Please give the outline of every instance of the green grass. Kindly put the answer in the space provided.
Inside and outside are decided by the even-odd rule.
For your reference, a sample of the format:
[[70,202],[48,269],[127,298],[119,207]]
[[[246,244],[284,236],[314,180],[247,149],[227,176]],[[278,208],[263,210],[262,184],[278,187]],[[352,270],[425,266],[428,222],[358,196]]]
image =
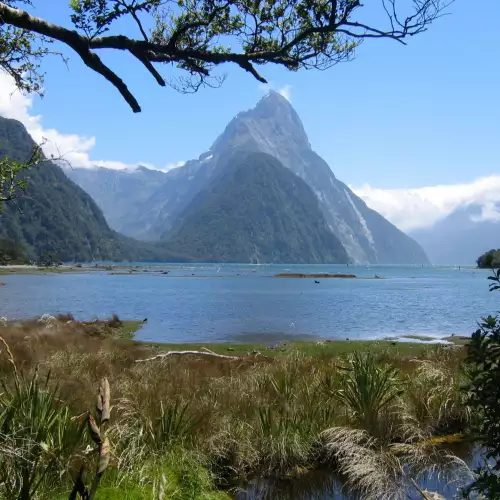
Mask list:
[[116,338],[127,339],[133,339],[138,330],[142,327],[144,321],[130,320],[122,320],[123,325],[117,330],[119,330],[116,334]]
[[452,336],[442,339],[459,346],[464,346],[469,344],[471,339],[470,337],[460,336]]
[[295,353],[299,353],[308,356],[320,356],[331,357],[350,354],[357,352],[362,353],[369,352],[375,354],[385,354],[404,357],[418,355],[435,350],[440,347],[435,344],[429,344],[380,340],[358,341],[338,340],[334,341],[304,341],[282,342],[277,344],[272,348],[262,343],[152,343],[144,344],[159,352],[174,350],[182,351],[187,350],[198,350],[207,349],[219,354],[239,356],[251,355],[256,352],[267,357],[282,357]]
[[[116,471],[104,476],[95,500],[149,500],[161,498],[176,500],[231,500],[225,492],[217,491],[214,487],[214,482],[208,470],[197,460],[196,456],[192,456],[180,448],[169,452],[164,456],[160,456],[155,460],[150,460],[142,464],[142,468],[123,479]],[[67,491],[62,491],[54,499],[59,500],[67,500],[68,496]],[[42,499],[53,500],[55,496],[51,493]],[[163,490],[163,496],[159,495]]]

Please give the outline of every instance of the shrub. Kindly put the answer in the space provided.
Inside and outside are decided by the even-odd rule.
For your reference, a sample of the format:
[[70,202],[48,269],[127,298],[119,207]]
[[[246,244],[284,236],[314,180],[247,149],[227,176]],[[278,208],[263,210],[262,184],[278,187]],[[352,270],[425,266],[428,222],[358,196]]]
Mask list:
[[2,490],[6,498],[28,500],[34,497],[43,482],[57,481],[59,476],[64,473],[71,454],[75,449],[81,436],[82,428],[72,419],[69,408],[60,400],[57,387],[51,389],[49,375],[44,381],[40,381],[38,369],[29,378],[19,373],[7,345],[2,342],[9,355],[14,371],[13,384],[2,383],[4,393],[0,397],[0,448],[4,448],[4,453],[0,454],[0,494]]
[[374,436],[381,436],[384,426],[381,418],[386,410],[393,404],[402,392],[402,384],[396,369],[389,365],[379,365],[371,354],[354,354],[343,368],[344,372],[341,378],[340,387],[335,396],[347,409],[352,417],[360,426],[368,431]]

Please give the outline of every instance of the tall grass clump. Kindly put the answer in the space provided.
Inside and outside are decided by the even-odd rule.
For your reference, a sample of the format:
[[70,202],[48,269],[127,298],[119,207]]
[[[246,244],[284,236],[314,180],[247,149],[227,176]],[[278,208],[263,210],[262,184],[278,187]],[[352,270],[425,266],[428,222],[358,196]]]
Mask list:
[[370,432],[374,436],[380,436],[388,429],[384,429],[388,422],[388,413],[403,391],[403,384],[396,368],[389,365],[378,363],[371,354],[364,354],[354,353],[342,367],[342,374],[340,378],[340,386],[335,395],[336,399],[345,407],[347,420]]
[[17,498],[21,500],[29,500],[35,497],[43,484],[58,481],[65,472],[67,464],[81,437],[82,429],[72,417],[69,407],[60,400],[57,385],[50,386],[50,371],[43,380],[37,368],[31,376],[19,373],[10,349],[4,340],[0,337],[0,341],[7,355],[12,368],[12,377],[8,381],[2,380],[2,393],[0,397],[0,446],[5,452],[0,455],[0,492],[7,498]]
[[470,409],[466,403],[466,394],[463,389],[467,381],[466,366],[448,366],[446,358],[442,358],[438,361],[426,359],[415,361],[416,367],[412,374],[406,376],[406,398],[407,411],[413,415],[416,423],[422,431],[429,436],[456,433],[468,427],[473,417]]

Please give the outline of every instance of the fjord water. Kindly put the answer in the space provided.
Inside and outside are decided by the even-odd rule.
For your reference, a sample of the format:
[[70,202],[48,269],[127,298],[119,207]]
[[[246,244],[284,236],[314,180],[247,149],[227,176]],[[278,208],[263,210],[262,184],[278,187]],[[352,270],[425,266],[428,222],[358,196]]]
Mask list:
[[[469,268],[435,267],[303,265],[146,265],[142,264],[133,269],[115,269],[113,274],[107,271],[34,275],[30,274],[4,275],[1,280],[7,284],[0,288],[0,315],[10,318],[28,318],[41,315],[71,312],[78,319],[105,318],[116,312],[123,319],[149,319],[136,337],[141,340],[163,342],[276,341],[288,338],[367,339],[402,336],[410,334],[443,337],[453,334],[468,335],[475,329],[480,318],[498,311],[498,297],[488,291],[488,271]],[[353,273],[359,279],[324,279],[302,278],[298,279],[276,278],[275,274],[284,272],[303,273]]]

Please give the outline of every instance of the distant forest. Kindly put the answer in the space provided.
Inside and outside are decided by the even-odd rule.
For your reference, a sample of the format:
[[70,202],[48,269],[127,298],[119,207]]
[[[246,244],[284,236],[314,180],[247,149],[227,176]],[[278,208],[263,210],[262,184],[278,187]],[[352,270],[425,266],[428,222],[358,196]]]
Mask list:
[[478,267],[483,269],[488,268],[488,269],[495,268],[500,268],[500,249],[492,249],[478,257],[477,262]]

